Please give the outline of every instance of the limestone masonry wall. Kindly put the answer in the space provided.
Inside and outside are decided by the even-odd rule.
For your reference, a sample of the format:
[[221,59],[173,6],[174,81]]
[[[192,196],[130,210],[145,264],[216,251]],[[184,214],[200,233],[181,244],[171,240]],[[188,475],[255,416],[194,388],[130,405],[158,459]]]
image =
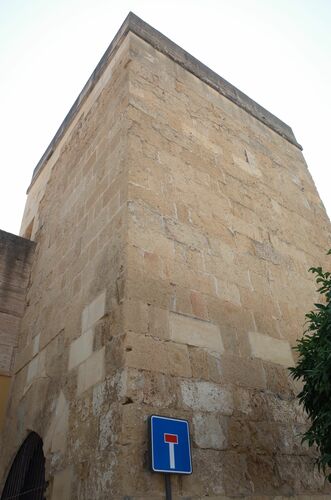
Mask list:
[[143,499],[146,491],[160,499],[163,489],[162,477],[152,477],[144,466],[146,443],[146,417],[153,413],[189,418],[193,433],[193,476],[173,479],[174,489],[179,498],[258,496],[313,495],[327,492],[323,479],[313,468],[312,453],[301,445],[299,433],[306,427],[305,418],[295,399],[296,388],[288,377],[288,367],[294,363],[291,347],[303,331],[304,313],[310,309],[315,297],[314,285],[307,271],[312,262],[322,262],[329,244],[330,225],[300,150],[133,34],[132,44],[134,55],[129,67],[130,115],[132,122],[129,139],[129,180],[128,273],[125,299],[126,365],[126,394],[132,403],[123,409],[128,445],[126,457],[132,471],[124,493]]
[[113,429],[118,426],[118,369],[122,363],[122,337],[120,307],[122,299],[125,270],[124,262],[127,233],[127,198],[128,88],[128,45],[124,42],[88,101],[84,105],[44,170],[36,181],[29,195],[22,228],[30,226],[33,219],[32,235],[37,243],[27,300],[29,304],[22,321],[19,353],[16,359],[15,374],[1,456],[1,472],[5,477],[15,453],[29,431],[34,430],[43,438],[46,460],[46,475],[50,482],[47,494],[51,499],[84,498],[102,498],[112,485],[112,479],[117,477],[117,443],[113,436]]
[[132,32],[126,35],[98,82],[80,108],[30,188],[21,232],[31,231],[36,247],[27,300],[29,305],[24,314],[0,463],[4,481],[15,453],[30,429],[43,437],[48,485],[46,497],[53,500],[164,499],[164,478],[148,469],[147,417],[153,413],[189,419],[191,428],[194,475],[172,478],[175,499],[277,498],[331,498],[331,491],[313,466],[313,453],[301,444],[300,433],[308,424],[295,398],[298,389],[289,378],[287,368],[294,363],[292,346],[303,331],[304,315],[316,298],[315,287],[307,268],[323,263],[330,243],[330,224],[299,148]]

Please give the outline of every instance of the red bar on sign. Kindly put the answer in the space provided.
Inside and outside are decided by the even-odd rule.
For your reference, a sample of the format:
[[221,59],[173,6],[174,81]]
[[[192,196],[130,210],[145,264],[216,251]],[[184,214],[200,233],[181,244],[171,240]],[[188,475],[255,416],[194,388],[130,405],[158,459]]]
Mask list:
[[170,434],[164,434],[164,442],[169,443],[179,444],[178,443],[178,435]]

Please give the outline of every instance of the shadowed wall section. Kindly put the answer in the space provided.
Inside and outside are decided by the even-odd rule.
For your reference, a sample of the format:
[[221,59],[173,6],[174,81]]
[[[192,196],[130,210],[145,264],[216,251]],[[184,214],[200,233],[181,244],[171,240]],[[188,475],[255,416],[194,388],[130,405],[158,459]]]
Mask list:
[[26,294],[35,244],[31,241],[0,230],[0,430],[2,428],[10,382],[10,378],[12,374],[15,355],[18,345],[20,321],[25,309],[26,303]]

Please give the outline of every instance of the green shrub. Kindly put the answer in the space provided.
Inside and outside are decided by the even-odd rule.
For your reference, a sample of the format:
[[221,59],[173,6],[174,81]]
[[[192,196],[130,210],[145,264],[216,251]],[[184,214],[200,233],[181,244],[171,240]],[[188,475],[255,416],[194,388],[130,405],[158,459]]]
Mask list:
[[[306,314],[307,322],[307,328],[302,337],[294,348],[299,354],[297,366],[290,368],[292,378],[303,380],[303,388],[298,397],[309,417],[311,426],[303,435],[303,441],[307,442],[309,446],[316,446],[318,454],[316,461],[318,468],[325,473],[331,483],[331,474],[326,472],[331,466],[331,273],[323,271],[321,267],[313,267],[309,271],[315,274],[318,291],[321,295],[321,303],[317,303],[314,310]],[[331,255],[330,249],[327,255]]]

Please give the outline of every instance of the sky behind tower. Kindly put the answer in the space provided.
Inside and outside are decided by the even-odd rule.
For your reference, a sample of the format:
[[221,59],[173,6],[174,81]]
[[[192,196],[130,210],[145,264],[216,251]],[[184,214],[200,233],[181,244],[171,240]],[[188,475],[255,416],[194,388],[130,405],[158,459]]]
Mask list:
[[18,234],[26,197],[25,193],[31,179],[32,172],[88,78],[129,12],[132,11],[293,128],[297,141],[303,145],[305,158],[327,211],[331,216],[331,178],[328,149],[331,109],[329,92],[331,87],[331,1],[325,0],[215,0],[96,0],[0,0],[0,102],[1,110],[0,133],[1,141],[0,158],[0,228]]

